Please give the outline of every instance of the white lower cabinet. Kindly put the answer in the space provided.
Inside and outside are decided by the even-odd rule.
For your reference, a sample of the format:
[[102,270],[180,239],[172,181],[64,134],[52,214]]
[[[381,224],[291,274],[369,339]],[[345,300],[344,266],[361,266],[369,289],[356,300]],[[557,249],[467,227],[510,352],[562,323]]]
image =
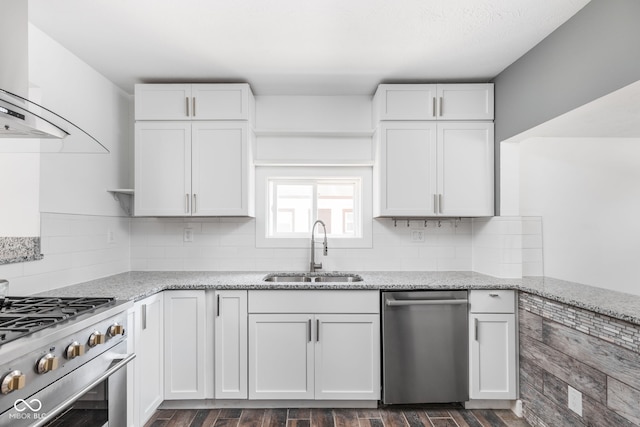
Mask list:
[[[249,399],[344,400],[378,400],[380,396],[380,343],[378,293],[366,291],[249,291]],[[332,313],[350,306],[353,313]],[[302,312],[307,309],[314,312]]]
[[216,399],[244,399],[248,397],[247,380],[247,336],[248,332],[247,325],[247,290],[217,290],[215,294],[216,307],[215,312],[214,354],[215,362],[214,374],[215,382],[214,395]]
[[313,377],[314,373],[313,366],[314,357],[313,350],[312,324],[313,316],[305,314],[250,314],[249,319],[249,399],[314,399]]
[[182,399],[205,399],[205,353],[207,333],[212,333],[206,329],[205,290],[177,290],[164,292],[164,325],[165,352],[164,369],[164,396],[165,400]]
[[128,316],[129,329],[133,334],[129,333],[128,342],[128,350],[136,352],[136,357],[128,366],[127,378],[128,392],[128,424],[132,426],[143,426],[163,401],[164,372],[163,367],[164,362],[163,351],[164,344],[163,323],[163,293],[158,293],[136,303]]
[[470,308],[469,320],[470,342],[470,399],[516,399],[517,387],[516,323],[515,314],[515,298],[514,291],[473,291],[469,292]]
[[362,314],[324,314],[315,316],[316,322],[315,363],[315,398],[325,400],[338,400],[345,399],[360,400],[375,400],[379,398],[380,388],[380,328],[378,315]]

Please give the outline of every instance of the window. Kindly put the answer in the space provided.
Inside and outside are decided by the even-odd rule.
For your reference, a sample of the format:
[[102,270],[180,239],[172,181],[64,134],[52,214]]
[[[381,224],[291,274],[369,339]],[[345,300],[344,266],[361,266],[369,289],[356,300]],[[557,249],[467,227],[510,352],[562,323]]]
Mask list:
[[[268,200],[268,228],[267,237],[276,238],[307,237],[311,232],[311,226],[317,219],[322,220],[325,225],[328,236],[338,238],[356,238],[361,236],[361,221],[355,221],[361,209],[361,183],[359,178],[338,178],[328,179],[320,178],[314,179],[313,178],[268,178],[269,195]],[[351,215],[345,215],[347,211]]]
[[[372,209],[372,168],[362,167],[265,167],[256,168],[256,247],[308,247],[312,226],[316,220],[322,220],[325,224],[330,248],[354,248],[371,247]],[[322,233],[321,226],[315,233]]]

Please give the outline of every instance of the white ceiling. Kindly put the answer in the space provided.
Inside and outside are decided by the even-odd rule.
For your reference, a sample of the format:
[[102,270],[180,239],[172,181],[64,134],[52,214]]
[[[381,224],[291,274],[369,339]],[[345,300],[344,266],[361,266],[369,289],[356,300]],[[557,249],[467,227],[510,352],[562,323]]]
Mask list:
[[383,82],[450,81],[486,81],[493,78],[581,9],[590,0],[90,0],[29,0],[30,21],[124,90],[132,94],[134,83],[169,81],[245,81],[251,84],[256,94],[372,94],[377,84]]

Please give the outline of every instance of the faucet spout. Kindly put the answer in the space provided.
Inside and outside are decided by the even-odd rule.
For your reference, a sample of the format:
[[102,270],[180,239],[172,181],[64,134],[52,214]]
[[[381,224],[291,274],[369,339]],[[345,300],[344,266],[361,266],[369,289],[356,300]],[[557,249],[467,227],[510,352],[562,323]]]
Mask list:
[[322,220],[316,220],[312,226],[311,241],[311,247],[310,272],[314,272],[317,270],[322,268],[322,263],[315,263],[315,229],[318,222],[322,227],[324,232],[323,249],[323,255],[326,256],[328,252],[328,247],[326,230],[326,226]]

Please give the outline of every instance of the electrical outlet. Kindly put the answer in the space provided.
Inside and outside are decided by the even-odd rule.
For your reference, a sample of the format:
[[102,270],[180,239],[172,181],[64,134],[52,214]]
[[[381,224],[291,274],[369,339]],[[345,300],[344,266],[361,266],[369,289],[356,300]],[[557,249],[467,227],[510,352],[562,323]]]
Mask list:
[[194,233],[192,228],[184,228],[183,239],[184,242],[193,242],[194,237]]
[[411,230],[411,241],[414,242],[424,242],[425,238],[425,234],[424,230]]
[[107,242],[108,244],[112,244],[115,243],[115,233],[110,229],[108,229],[107,232]]
[[568,385],[568,408],[577,414],[582,417],[582,393]]

